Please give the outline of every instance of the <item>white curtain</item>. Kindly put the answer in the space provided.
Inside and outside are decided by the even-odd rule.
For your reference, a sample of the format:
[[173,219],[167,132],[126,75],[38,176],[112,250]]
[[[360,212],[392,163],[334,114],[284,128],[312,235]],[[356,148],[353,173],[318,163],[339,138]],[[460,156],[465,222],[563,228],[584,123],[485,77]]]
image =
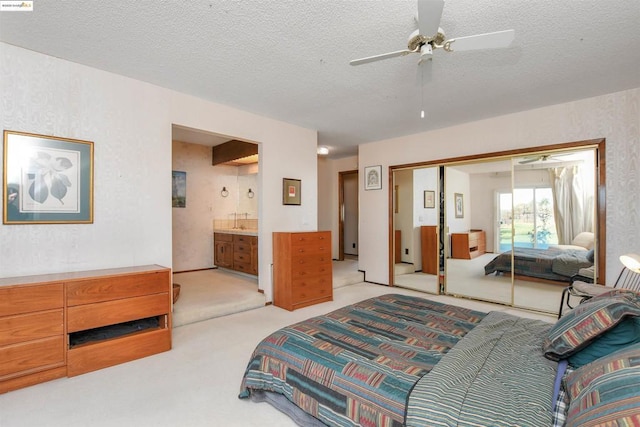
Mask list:
[[585,181],[584,176],[580,173],[581,166],[572,166],[549,169],[554,201],[554,216],[559,244],[570,244],[574,237],[581,232],[586,231],[593,232],[593,218],[594,197],[593,184]]

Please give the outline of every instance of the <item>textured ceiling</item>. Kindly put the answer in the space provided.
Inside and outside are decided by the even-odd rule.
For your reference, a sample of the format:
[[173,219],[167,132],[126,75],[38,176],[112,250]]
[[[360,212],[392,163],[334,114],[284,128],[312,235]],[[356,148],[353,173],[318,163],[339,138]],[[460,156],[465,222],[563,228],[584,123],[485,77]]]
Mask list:
[[[355,154],[360,143],[404,135],[640,86],[640,0],[447,0],[440,25],[449,38],[514,28],[515,42],[507,49],[451,53],[435,50],[431,73],[421,86],[416,54],[355,67],[349,65],[349,60],[405,48],[408,35],[415,29],[416,1],[370,1],[326,0],[159,1],[113,2],[101,0],[69,1],[35,0],[33,12],[0,12],[0,41],[152,83],[257,114],[318,130],[319,144],[331,147],[333,157]],[[419,119],[422,101],[427,118]]]

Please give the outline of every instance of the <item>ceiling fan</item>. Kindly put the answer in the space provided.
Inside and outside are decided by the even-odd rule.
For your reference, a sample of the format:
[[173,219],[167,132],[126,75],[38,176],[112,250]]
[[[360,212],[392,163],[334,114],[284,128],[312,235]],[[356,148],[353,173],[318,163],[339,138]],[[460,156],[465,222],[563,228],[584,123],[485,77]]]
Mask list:
[[420,55],[419,64],[432,58],[433,50],[441,48],[447,52],[462,51],[508,47],[514,39],[514,30],[508,30],[455,38],[447,39],[443,31],[439,26],[445,0],[418,0],[418,13],[417,18],[418,28],[409,36],[407,49],[351,60],[349,64],[355,66],[372,62],[416,53]]
[[527,164],[537,162],[557,161],[561,161],[563,160],[559,157],[553,156],[549,154],[542,154],[544,155],[539,155],[526,157],[522,160],[517,163],[522,164]]

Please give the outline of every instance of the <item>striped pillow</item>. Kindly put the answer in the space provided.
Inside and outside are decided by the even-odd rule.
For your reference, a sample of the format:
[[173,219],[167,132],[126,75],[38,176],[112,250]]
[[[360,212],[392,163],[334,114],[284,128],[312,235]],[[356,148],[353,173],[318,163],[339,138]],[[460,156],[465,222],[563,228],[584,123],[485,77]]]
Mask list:
[[579,305],[556,322],[549,332],[543,343],[543,350],[546,358],[556,361],[569,357],[597,337],[615,326],[627,316],[640,316],[640,293],[623,289],[612,289]]
[[640,344],[634,344],[625,349],[618,351],[582,367],[569,374],[565,378],[565,389],[570,401],[567,414],[566,427],[581,426],[635,426],[640,425]]

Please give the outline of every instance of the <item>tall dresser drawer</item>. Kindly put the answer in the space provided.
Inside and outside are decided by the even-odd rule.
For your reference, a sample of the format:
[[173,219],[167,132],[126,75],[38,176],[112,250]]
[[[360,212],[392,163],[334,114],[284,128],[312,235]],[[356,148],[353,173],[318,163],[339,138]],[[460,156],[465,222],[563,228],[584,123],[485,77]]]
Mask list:
[[296,280],[292,285],[292,298],[299,303],[315,299],[332,295],[331,280],[325,277],[313,277],[309,278]]
[[291,272],[292,280],[294,281],[297,279],[312,276],[324,275],[325,276],[330,273],[332,273],[331,264],[329,263],[319,262],[321,263],[310,263],[299,265],[299,268],[293,268],[292,266]]
[[307,247],[312,246],[319,245],[324,243],[330,246],[331,244],[330,232],[297,232],[292,234],[291,239],[291,243],[292,249],[296,247],[303,246]]
[[309,255],[292,255],[291,260],[291,268],[293,272],[302,270],[318,265],[324,265],[331,264],[331,259],[330,255],[320,254],[313,254]]
[[59,308],[63,308],[63,283],[29,286],[19,286],[4,288],[0,288],[0,316],[8,316],[18,314]]
[[64,336],[60,335],[39,340],[16,344],[0,348],[0,361],[0,378],[8,376],[12,374],[22,374],[26,371],[33,370],[59,364],[64,364],[65,356]]
[[11,316],[0,318],[0,346],[2,346],[59,335],[62,336],[64,332],[64,316],[62,308],[55,310]]

